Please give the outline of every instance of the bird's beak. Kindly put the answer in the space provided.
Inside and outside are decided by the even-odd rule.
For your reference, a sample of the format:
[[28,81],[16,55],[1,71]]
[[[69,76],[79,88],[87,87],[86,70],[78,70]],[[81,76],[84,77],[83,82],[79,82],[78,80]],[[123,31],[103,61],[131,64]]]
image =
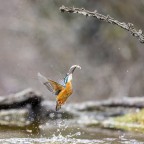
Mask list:
[[69,69],[69,73],[67,74],[73,74],[73,73],[77,67],[78,68],[80,69],[82,68],[78,65],[74,65],[70,67],[72,68]]

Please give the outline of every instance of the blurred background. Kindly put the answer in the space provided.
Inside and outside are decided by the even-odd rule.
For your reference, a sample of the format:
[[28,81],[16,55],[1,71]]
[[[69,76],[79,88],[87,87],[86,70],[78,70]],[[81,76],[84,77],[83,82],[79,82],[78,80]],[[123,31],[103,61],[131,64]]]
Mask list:
[[130,22],[134,24],[136,28],[144,30],[144,0],[134,1],[136,0],[116,0],[105,1],[107,0],[11,0],[0,0],[0,95],[6,95],[17,92],[26,88],[30,87],[41,92],[46,99],[55,100],[55,97],[37,80],[37,72],[39,72],[53,80],[59,80],[66,74],[71,65],[78,64],[82,67],[82,70],[77,70],[74,74],[73,82],[74,92],[68,101],[71,102],[76,102],[96,100],[105,99],[111,97],[134,96],[144,96],[144,44],[142,44],[134,37],[129,33],[118,27],[97,20],[93,18],[88,18],[75,14],[60,13],[59,8],[62,5],[68,6],[83,7],[91,11],[97,9],[99,13],[106,15],[108,14],[121,22]]

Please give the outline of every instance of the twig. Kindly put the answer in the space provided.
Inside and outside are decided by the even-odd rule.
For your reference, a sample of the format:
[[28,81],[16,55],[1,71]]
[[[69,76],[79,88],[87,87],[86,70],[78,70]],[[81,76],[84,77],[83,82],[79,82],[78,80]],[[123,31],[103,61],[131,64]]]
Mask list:
[[87,17],[89,16],[90,17],[94,17],[98,19],[99,20],[104,21],[108,23],[116,25],[130,32],[133,36],[138,38],[138,40],[142,43],[144,43],[144,35],[141,29],[137,30],[135,28],[133,24],[131,23],[120,22],[117,20],[116,20],[108,15],[106,16],[99,13],[95,10],[96,11],[91,12],[87,10],[86,10],[83,8],[79,9],[81,8],[68,7],[62,6],[60,8],[61,12],[76,13],[81,14]]

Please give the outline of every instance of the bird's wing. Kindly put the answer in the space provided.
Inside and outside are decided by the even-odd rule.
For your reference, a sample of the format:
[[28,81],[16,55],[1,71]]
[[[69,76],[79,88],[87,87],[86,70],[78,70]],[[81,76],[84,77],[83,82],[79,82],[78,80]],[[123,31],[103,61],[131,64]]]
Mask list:
[[66,85],[68,77],[68,72],[64,77],[64,78],[59,80],[59,84],[63,86],[64,87],[66,87]]
[[66,85],[64,81],[64,79],[60,79],[62,80],[59,80],[59,84],[63,86],[64,88]]
[[48,79],[39,73],[38,72],[38,77],[41,83],[42,83],[46,86],[48,90],[56,95],[58,95],[60,91],[64,89],[64,87],[60,84],[52,80]]
[[56,82],[51,80],[48,80],[48,82],[52,87],[55,94],[56,95],[58,95],[60,91],[61,91],[65,88],[63,86]]

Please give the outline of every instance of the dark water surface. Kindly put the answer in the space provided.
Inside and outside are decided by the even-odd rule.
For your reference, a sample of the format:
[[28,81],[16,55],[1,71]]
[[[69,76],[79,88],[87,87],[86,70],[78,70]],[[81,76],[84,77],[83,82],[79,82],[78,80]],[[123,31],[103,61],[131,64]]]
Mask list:
[[50,143],[57,144],[113,144],[120,144],[118,143],[127,144],[143,144],[144,142],[144,134],[142,133],[130,132],[126,132],[118,130],[111,130],[93,127],[84,127],[77,125],[72,125],[74,124],[69,125],[67,124],[63,121],[59,122],[48,122],[47,124],[43,125],[40,126],[40,130],[38,132],[34,133],[30,130],[7,130],[1,129],[0,132],[0,143],[9,144],[40,144],[38,143],[45,144],[52,144]]

